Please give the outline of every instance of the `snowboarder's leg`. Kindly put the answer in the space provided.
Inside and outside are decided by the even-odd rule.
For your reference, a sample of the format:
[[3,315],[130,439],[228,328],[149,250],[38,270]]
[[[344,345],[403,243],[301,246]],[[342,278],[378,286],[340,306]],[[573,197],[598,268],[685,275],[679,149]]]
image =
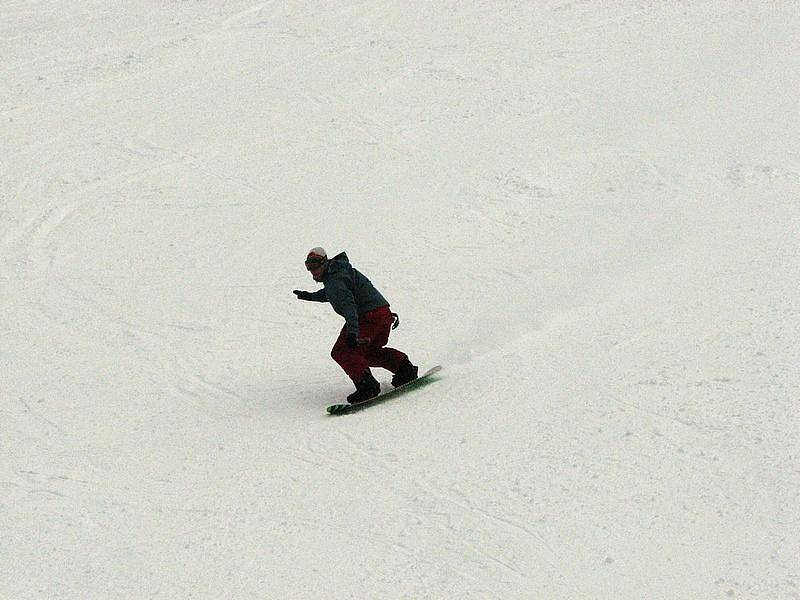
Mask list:
[[331,351],[331,356],[335,362],[337,362],[354,383],[359,382],[362,378],[369,365],[364,353],[364,347],[350,348],[346,342],[347,329],[345,325],[341,331]]
[[388,347],[380,347],[376,349],[368,348],[366,356],[369,366],[383,368],[393,373],[396,373],[405,359],[407,359],[407,355],[396,349]]
[[401,362],[407,355],[392,348],[386,348],[393,320],[390,309],[386,306],[360,315],[360,337],[370,340],[364,347],[364,356],[370,366],[385,368],[393,373],[397,371]]
[[388,306],[366,313],[361,320],[361,330],[367,332],[365,336],[371,341],[364,347],[364,356],[370,366],[385,368],[394,374],[392,382],[395,387],[411,381],[417,377],[417,367],[412,364],[406,354],[396,349],[386,346],[390,334],[393,321],[393,316]]

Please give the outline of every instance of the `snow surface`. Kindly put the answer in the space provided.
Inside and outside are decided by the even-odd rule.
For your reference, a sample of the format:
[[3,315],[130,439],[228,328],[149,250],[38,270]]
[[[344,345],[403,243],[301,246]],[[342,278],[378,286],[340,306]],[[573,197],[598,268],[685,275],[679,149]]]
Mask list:
[[[3,0],[0,4],[0,593],[2,599],[75,598],[466,598],[621,599],[800,598],[800,14],[798,3],[680,0],[668,2],[341,0],[323,2]],[[328,306],[297,302],[291,289],[316,289],[302,265],[306,250],[316,245],[348,254],[388,297],[403,321],[391,340],[423,367],[445,365],[439,383],[349,417],[327,418],[325,408],[352,388],[328,354],[342,321]]]

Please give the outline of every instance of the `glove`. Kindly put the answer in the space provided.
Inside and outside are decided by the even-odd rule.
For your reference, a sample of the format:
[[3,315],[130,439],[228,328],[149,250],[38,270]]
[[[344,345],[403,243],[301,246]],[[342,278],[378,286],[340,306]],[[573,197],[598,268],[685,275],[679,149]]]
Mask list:
[[346,339],[346,343],[350,348],[355,349],[359,344],[359,340],[355,332],[348,332]]
[[293,290],[293,292],[297,297],[300,300],[312,301],[312,295],[310,292],[298,290]]

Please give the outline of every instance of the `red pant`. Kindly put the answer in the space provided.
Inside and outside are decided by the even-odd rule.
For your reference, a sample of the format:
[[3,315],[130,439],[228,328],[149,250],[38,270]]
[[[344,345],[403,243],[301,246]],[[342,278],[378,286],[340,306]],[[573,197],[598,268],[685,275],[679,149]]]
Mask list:
[[369,366],[382,367],[394,373],[398,370],[402,361],[406,358],[406,354],[395,349],[386,347],[391,329],[393,318],[388,305],[359,315],[359,338],[370,340],[365,344],[360,344],[355,348],[351,348],[346,344],[347,326],[343,327],[331,351],[331,356],[342,368],[354,382],[359,381]]

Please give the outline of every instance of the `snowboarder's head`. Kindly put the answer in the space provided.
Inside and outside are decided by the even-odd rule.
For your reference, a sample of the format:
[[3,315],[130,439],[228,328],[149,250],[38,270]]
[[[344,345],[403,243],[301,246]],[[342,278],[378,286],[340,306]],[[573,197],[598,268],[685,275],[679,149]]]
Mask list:
[[305,262],[306,269],[312,274],[314,281],[321,282],[327,263],[327,255],[324,249],[320,247],[316,247],[308,252]]

